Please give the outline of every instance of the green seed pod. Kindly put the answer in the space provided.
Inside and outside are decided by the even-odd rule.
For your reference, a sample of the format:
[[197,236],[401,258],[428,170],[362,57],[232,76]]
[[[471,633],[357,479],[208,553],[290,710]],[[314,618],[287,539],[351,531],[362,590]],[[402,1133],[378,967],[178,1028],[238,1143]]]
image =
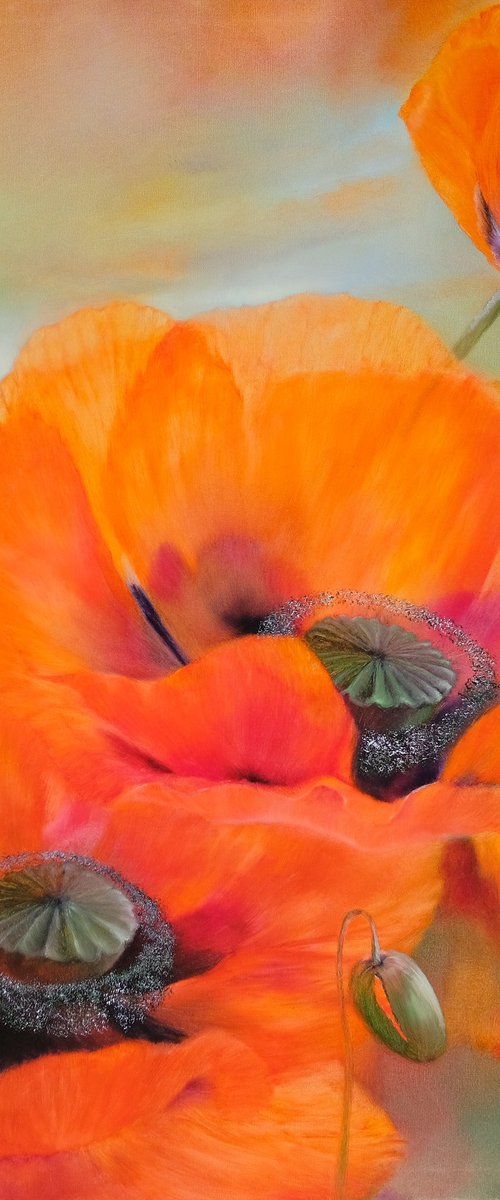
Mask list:
[[[397,951],[382,952],[378,961],[373,959],[359,963],[354,967],[351,978],[351,992],[353,1000],[362,1018],[377,1038],[395,1052],[407,1058],[421,1062],[429,1062],[439,1057],[446,1049],[446,1031],[444,1017],[438,1000],[432,987],[424,973],[410,957]],[[377,978],[383,987],[394,1022],[388,1016],[379,1002],[376,993]]]
[[358,711],[360,720],[364,722],[371,709],[397,715],[397,725],[415,725],[427,719],[451,690],[456,680],[456,673],[450,662],[428,640],[420,640],[411,631],[396,625],[388,625],[374,618],[337,616],[320,620],[305,633],[304,639],[329,673],[335,685]]
[[88,965],[97,971],[109,969],[133,938],[138,927],[132,903],[124,893],[101,875],[73,862],[64,863],[56,859],[46,860],[20,871],[8,871],[0,880],[0,949],[6,952],[60,964],[79,963]]

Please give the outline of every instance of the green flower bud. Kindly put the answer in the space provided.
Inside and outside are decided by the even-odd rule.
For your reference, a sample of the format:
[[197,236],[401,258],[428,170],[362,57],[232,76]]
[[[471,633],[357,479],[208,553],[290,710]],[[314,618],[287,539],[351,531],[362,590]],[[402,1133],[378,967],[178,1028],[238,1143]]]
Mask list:
[[[351,994],[357,1009],[365,1022],[378,1039],[398,1054],[418,1062],[428,1062],[437,1058],[444,1052],[446,1045],[446,1031],[444,1017],[437,997],[425,974],[409,956],[396,951],[382,952],[379,958],[360,962],[354,967],[351,978]],[[377,978],[383,987],[394,1021],[390,1019],[379,1002],[376,992]]]

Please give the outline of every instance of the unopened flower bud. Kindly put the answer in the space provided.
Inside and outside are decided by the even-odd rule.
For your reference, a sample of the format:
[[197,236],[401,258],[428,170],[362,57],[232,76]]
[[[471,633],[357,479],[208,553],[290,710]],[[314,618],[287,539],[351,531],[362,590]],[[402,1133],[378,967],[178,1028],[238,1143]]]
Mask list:
[[[420,1062],[429,1062],[440,1056],[446,1048],[446,1033],[444,1017],[437,997],[425,974],[409,956],[396,951],[382,952],[377,960],[373,958],[359,963],[354,967],[351,978],[351,992],[353,1000],[364,1021],[379,1040],[401,1056]],[[377,998],[376,985],[377,979],[382,986],[393,1021]]]

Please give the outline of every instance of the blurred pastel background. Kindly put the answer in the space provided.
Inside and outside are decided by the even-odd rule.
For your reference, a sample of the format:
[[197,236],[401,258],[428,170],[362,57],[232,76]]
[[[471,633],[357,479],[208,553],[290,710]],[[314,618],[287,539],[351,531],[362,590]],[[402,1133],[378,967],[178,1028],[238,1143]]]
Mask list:
[[[397,110],[451,29],[479,6],[458,0],[1,0],[0,223],[0,371],[8,370],[15,353],[32,330],[83,305],[131,296],[182,316],[215,306],[258,302],[305,290],[345,291],[402,302],[424,315],[451,343],[497,286],[497,275],[459,229],[420,168]],[[409,1155],[383,1200],[497,1200],[500,1196],[500,1063],[459,1044],[433,1067],[413,1067],[381,1050],[360,1066],[374,1092],[409,1138]],[[489,1001],[500,994],[500,966],[483,946],[473,959],[469,933],[460,944],[445,922],[435,924],[420,958],[437,986],[444,985],[454,964],[474,982],[473,1018],[486,1002],[482,981],[488,973]],[[473,362],[495,375],[500,373],[499,334],[495,325],[477,348]],[[466,1025],[463,979],[453,1019]]]
[[[131,295],[182,316],[217,305],[260,301],[303,290],[341,291],[402,301],[423,314],[451,341],[496,287],[495,273],[459,230],[420,169],[397,110],[412,85],[456,23],[479,7],[464,0],[84,0],[2,0],[0,7],[1,84],[0,143],[0,233],[3,249],[0,268],[0,370],[7,371],[15,351],[33,328],[85,304]],[[478,365],[497,371],[495,331],[489,334],[475,355]]]

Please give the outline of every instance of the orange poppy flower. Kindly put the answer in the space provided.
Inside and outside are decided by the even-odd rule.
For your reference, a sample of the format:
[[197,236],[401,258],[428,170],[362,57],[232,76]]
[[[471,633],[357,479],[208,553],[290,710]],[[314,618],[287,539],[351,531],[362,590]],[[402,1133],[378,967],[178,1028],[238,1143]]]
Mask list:
[[[326,1067],[342,1049],[333,965],[339,927],[346,910],[358,904],[374,915],[384,948],[411,949],[427,925],[443,892],[442,855],[448,841],[498,827],[498,790],[439,783],[386,806],[325,774],[352,736],[351,718],[340,721],[339,698],[323,669],[299,639],[245,639],[222,647],[166,680],[147,683],[88,674],[71,680],[102,713],[104,735],[128,738],[142,710],[155,762],[174,751],[181,769],[208,771],[208,778],[163,774],[163,781],[136,787],[104,806],[79,801],[67,808],[43,774],[44,740],[34,742],[33,789],[19,767],[29,730],[12,714],[8,720],[12,768],[0,845],[1,855],[55,848],[63,855],[88,855],[153,896],[168,917],[176,937],[175,975],[155,1011],[155,1027],[180,1030],[188,1039],[179,1046],[132,1045],[122,1037],[107,1048],[43,1056],[0,1074],[0,1111],[11,1112],[0,1147],[0,1182],[6,1196],[16,1200],[33,1184],[35,1166],[51,1197],[65,1188],[70,1199],[84,1178],[89,1194],[116,1196],[125,1183],[154,1200],[166,1191],[180,1199],[194,1193],[202,1173],[210,1197],[230,1187],[244,1200],[255,1194],[297,1200],[331,1194],[340,1119],[341,1067]],[[387,1120],[358,1094],[355,1101],[348,1196],[368,1196],[392,1171],[400,1145]],[[236,1062],[248,1109],[227,1114],[219,1096],[231,1093]],[[367,951],[367,931],[354,927],[345,954],[346,973]],[[239,672],[245,680],[235,717],[223,699]],[[283,1160],[290,1152],[290,1137],[299,1163],[291,1184]],[[208,721],[200,726],[200,759],[187,716],[196,722],[204,710]],[[33,1121],[15,1119],[34,1095],[43,1097],[43,1105],[29,1108]],[[111,1091],[111,1078],[117,1094],[105,1118],[99,1097]],[[290,772],[284,729],[291,733],[297,761]],[[170,715],[178,706],[181,716],[165,747]],[[282,728],[274,711],[287,682],[291,693],[281,704]],[[268,740],[258,744],[264,716],[269,721]],[[351,1012],[355,1038],[367,1033]],[[314,737],[326,738],[326,751],[313,748]],[[241,780],[259,771],[261,783]],[[179,1152],[172,1165],[172,1144]]]
[[[342,1065],[331,1060],[335,1044],[328,1002],[314,997],[312,964],[307,961],[317,936],[329,939],[330,840],[317,833],[241,820],[215,824],[173,804],[167,788],[137,788],[105,807],[66,807],[44,776],[41,743],[32,743],[20,721],[3,714],[0,727],[2,760],[0,832],[0,1193],[5,1200],[19,1200],[33,1190],[49,1199],[75,1200],[82,1192],[96,1198],[140,1195],[146,1200],[197,1196],[201,1178],[206,1196],[288,1200],[330,1195],[339,1141],[343,1084]],[[117,895],[132,897],[140,928],[124,957],[100,974],[76,940],[79,976],[63,974],[75,966],[46,942],[20,941],[33,927],[34,892],[29,891],[28,924],[19,925],[25,889],[38,882],[37,903],[44,903],[43,874],[55,865],[71,872],[65,879],[73,905],[81,903],[82,892],[71,894],[75,872],[80,889],[83,876],[112,887],[100,916],[108,919]],[[393,1171],[403,1146],[388,1117],[355,1089],[347,1197],[358,1200],[373,1194]],[[176,939],[170,978],[163,982],[177,1014],[186,1006],[176,1033],[159,993],[147,998],[164,963],[148,959],[146,983],[140,991],[137,964],[150,934],[150,901],[141,907],[143,893],[155,898]],[[217,978],[207,986],[203,1018],[197,991],[195,1021],[183,983],[216,973],[220,967],[224,1002],[217,1006]],[[244,1012],[239,1033],[238,1007],[243,985],[254,1013]],[[82,894],[87,913],[97,919],[95,889]],[[75,924],[74,907],[66,925],[72,937],[90,926]],[[294,886],[283,887],[283,855]],[[29,876],[23,876],[19,855],[29,855]],[[14,926],[8,908],[9,893],[16,901]],[[320,951],[325,962],[332,952],[326,940]],[[289,1154],[297,1161],[290,1181]],[[118,1017],[124,1002],[128,1019]]]
[[[175,913],[182,879],[192,868],[178,854],[182,814],[204,822],[196,831],[196,855],[211,862],[210,895],[182,923],[182,945],[195,940],[197,954],[217,955],[211,970],[174,984],[160,1008],[166,1022],[197,1034],[210,1022],[248,1040],[278,1071],[286,1065],[291,1028],[295,1030],[294,1061],[306,1065],[312,1057],[341,1054],[342,1042],[332,966],[340,924],[347,910],[360,907],[372,913],[386,948],[413,949],[450,886],[450,861],[442,853],[453,840],[474,837],[479,867],[483,871],[483,834],[500,834],[497,773],[484,779],[453,768],[460,742],[438,780],[386,805],[355,787],[350,771],[355,735],[353,721],[323,667],[299,638],[246,638],[223,645],[164,680],[140,681],[89,673],[69,677],[63,693],[79,694],[101,751],[93,751],[89,768],[84,739],[68,738],[61,750],[60,721],[55,721],[59,788],[74,797],[66,817],[73,838],[75,826],[106,822],[100,853],[124,873],[132,860],[135,880],[164,900],[166,910]],[[366,954],[367,934],[363,926],[352,928],[346,953],[346,970]],[[480,760],[481,732],[492,718],[488,713],[462,739],[479,738],[473,758]],[[26,724],[22,690],[17,695],[17,716]],[[99,791],[98,763],[105,762],[105,790]],[[500,872],[484,860],[484,873],[500,880]],[[65,847],[65,824],[58,823],[59,846]],[[112,801],[112,793],[134,784],[139,785]],[[215,898],[222,888],[222,906]]]
[[[158,1018],[167,1026],[193,1035],[216,1026],[247,1042],[265,1058],[269,1072],[280,1073],[291,1063],[305,1072],[343,1053],[334,965],[337,933],[354,892],[379,917],[386,942],[407,948],[417,940],[436,901],[438,847],[403,868],[405,903],[399,910],[388,907],[380,885],[379,866],[356,815],[356,805],[350,801],[346,827],[354,820],[352,837],[338,829],[331,817],[341,813],[351,789],[328,791],[329,813],[320,797],[312,805],[310,783],[281,791],[240,782],[224,787],[153,773],[154,783],[136,787],[103,806],[95,803],[90,779],[78,788],[76,770],[69,785],[62,768],[58,775],[24,721],[11,717],[5,729],[13,765],[3,784],[0,856],[54,850],[64,854],[84,854],[111,867],[162,905],[176,937],[175,973],[167,994],[158,1009]],[[360,929],[350,938],[349,963],[364,955],[367,931]],[[36,748],[29,761],[34,783],[22,767],[28,743]],[[202,792],[208,787],[206,811],[195,812]],[[332,888],[332,861],[335,865],[335,884]]]
[[5,500],[0,517],[3,659],[39,670],[69,671],[84,667],[145,677],[159,675],[225,638],[255,630],[261,617],[287,598],[323,588],[347,588],[390,593],[438,607],[459,594],[473,599],[498,590],[493,565],[498,536],[496,503],[498,406],[495,391],[462,367],[417,316],[394,306],[340,297],[309,296],[175,324],[158,313],[131,304],[84,312],[34,336],[3,385],[2,398],[7,415],[0,433],[0,462]]
[[496,4],[466,21],[455,30],[421,80],[416,84],[401,111],[424,167],[433,185],[454,214],[459,224],[494,265],[500,266],[500,164],[498,132],[500,108],[500,6]]
[[[322,834],[239,819],[215,824],[173,804],[167,788],[137,788],[105,807],[66,807],[44,777],[42,743],[31,741],[23,724],[3,714],[0,728],[3,769],[0,790],[0,1193],[5,1200],[19,1200],[34,1190],[49,1200],[93,1197],[187,1198],[198,1194],[201,1178],[206,1196],[298,1200],[331,1195],[340,1133],[344,1069],[331,1058],[335,1044],[329,1000],[314,995],[313,979],[323,959],[332,988],[330,892],[331,840]],[[104,991],[96,992],[94,962],[76,941],[79,976],[62,974],[75,965],[42,941],[19,941],[41,918],[31,916],[35,893],[29,889],[28,924],[18,925],[26,887],[38,883],[37,904],[44,903],[43,874],[55,865],[71,872],[65,879],[73,905],[81,903],[82,892],[71,893],[75,870],[80,890],[83,876],[112,887],[100,916],[108,918],[117,895],[132,897],[140,928],[125,956],[101,974]],[[404,1145],[389,1120],[358,1088],[354,1091],[347,1197],[360,1200],[378,1190],[395,1167]],[[176,1033],[168,1018],[168,998],[151,997],[152,1017],[144,1007],[136,967],[150,932],[150,909],[139,902],[145,892],[155,898],[176,939],[170,978],[163,981],[178,1016],[185,1007]],[[194,1017],[183,982],[197,983],[203,974],[210,976],[202,1014],[197,990]],[[146,983],[150,990],[164,964],[148,960]],[[82,894],[87,914],[97,919],[95,889]],[[72,937],[90,928],[75,923],[74,906],[66,925]],[[19,855],[29,855],[29,876],[23,875]],[[242,989],[249,1007],[237,1018]],[[15,898],[14,926],[8,905],[9,893]],[[223,1003],[217,1004],[218,986],[225,990]],[[124,1003],[128,1015],[124,1023],[118,1016]],[[284,861],[290,886],[283,887]],[[324,940],[315,953],[315,938]]]
[[[281,1070],[288,1064],[293,1036],[293,1062],[308,1070],[312,1063],[329,1061],[340,1044],[338,1022],[330,1020],[334,993],[333,954],[336,916],[330,913],[332,834],[278,821],[259,824],[236,807],[233,820],[215,823],[187,808],[174,787],[152,785],[134,788],[103,807],[72,791],[68,802],[62,778],[50,773],[40,744],[17,718],[2,717],[2,763],[0,835],[0,860],[14,856],[52,852],[68,856],[87,856],[113,870],[160,904],[174,934],[176,950],[168,991],[173,1000],[187,978],[195,985],[202,974],[210,975],[203,1016],[198,1008],[196,1030],[220,1026],[246,1033],[248,1041],[267,1054],[268,1069]],[[312,982],[321,968],[326,995],[315,997]],[[186,1033],[193,1030],[188,1008],[178,1028]],[[222,1004],[217,1005],[218,970],[226,993]],[[247,1010],[238,1015],[242,985],[246,994]],[[283,887],[283,870],[293,875],[294,887]],[[0,978],[2,970],[2,908],[0,902]]]

